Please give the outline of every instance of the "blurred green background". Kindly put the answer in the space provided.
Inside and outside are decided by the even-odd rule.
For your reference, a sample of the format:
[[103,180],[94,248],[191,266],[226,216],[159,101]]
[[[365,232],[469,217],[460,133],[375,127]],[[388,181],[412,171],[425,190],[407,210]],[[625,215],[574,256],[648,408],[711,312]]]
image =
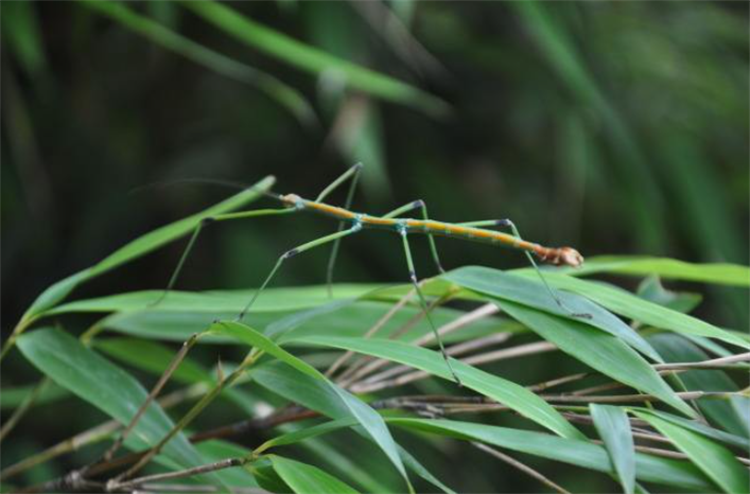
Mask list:
[[[210,184],[163,183],[186,178],[207,178],[252,183],[271,173],[278,178],[277,192],[313,197],[355,161],[367,165],[353,209],[377,214],[418,198],[426,200],[433,218],[450,221],[512,217],[525,237],[544,244],[576,246],[584,255],[635,254],[673,257],[687,261],[748,263],[748,4],[741,2],[304,2],[283,0],[224,4],[254,23],[250,39],[235,38],[235,18],[213,17],[198,4],[151,2],[103,5],[68,2],[2,2],[2,329],[5,336],[40,291],[57,280],[90,265],[137,235],[199,210],[235,192]],[[300,215],[214,225],[202,235],[177,287],[183,289],[245,288],[258,286],[281,252],[336,229],[328,219]],[[373,230],[343,242],[336,274],[338,281],[405,282],[409,278],[398,238]],[[185,244],[175,244],[77,290],[78,297],[165,286]],[[526,265],[523,255],[451,240],[438,240],[445,268],[476,264],[505,268]],[[708,293],[697,315],[733,329],[748,327],[747,292],[719,288]],[[328,250],[298,256],[277,275],[276,285],[322,283]],[[413,242],[419,276],[435,275],[425,241]],[[11,359],[2,380],[11,386],[27,382]],[[512,490],[537,490],[535,482],[518,479]],[[473,451],[466,458],[472,462],[499,465]],[[372,71],[356,73],[342,59]],[[294,46],[262,27],[300,42]],[[668,285],[700,291],[699,285]],[[344,202],[343,190],[331,201]]]

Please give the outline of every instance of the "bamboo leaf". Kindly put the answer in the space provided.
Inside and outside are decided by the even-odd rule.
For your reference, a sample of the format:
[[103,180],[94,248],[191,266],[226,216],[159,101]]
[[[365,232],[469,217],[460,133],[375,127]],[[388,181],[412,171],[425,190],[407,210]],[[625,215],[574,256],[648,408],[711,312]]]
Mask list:
[[[690,316],[642,299],[633,294],[606,284],[578,279],[552,272],[548,272],[544,275],[553,286],[579,294],[603,306],[613,312],[646,324],[680,333],[717,339],[743,348],[750,349],[750,343],[731,333],[723,330],[711,324]],[[518,273],[526,277],[533,276],[531,272]]]
[[450,110],[444,101],[417,88],[378,72],[360,66],[303,43],[257,22],[239,13],[225,4],[211,1],[203,2],[183,2],[184,6],[240,41],[271,56],[298,68],[318,75],[335,70],[343,76],[350,87],[382,99],[414,107],[436,116],[442,116]]
[[[413,430],[466,440],[476,441],[573,465],[605,473],[615,473],[606,451],[603,447],[584,440],[560,437],[538,432],[441,419],[433,420],[406,418],[390,418],[387,423]],[[638,453],[636,457],[636,476],[641,480],[702,492],[710,491],[712,485],[699,470],[689,463]]]
[[156,229],[130,242],[90,268],[56,283],[42,293],[24,315],[25,319],[39,315],[64,299],[75,287],[84,282],[142,256],[192,232],[203,219],[237,209],[257,199],[274,184],[275,179],[269,176],[247,189],[213,206],[193,215]]
[[725,492],[734,494],[745,493],[749,492],[750,478],[747,470],[734,456],[731,452],[722,446],[701,435],[644,411],[635,411],[636,416],[646,421],[671,440],[677,448],[687,455],[691,460]]
[[[532,392],[517,384],[475,368],[457,360],[451,360],[452,366],[466,388],[471,389],[508,406],[517,412],[564,437],[579,438],[585,437],[552,407]],[[444,360],[437,352],[396,341],[377,339],[350,338],[327,336],[311,336],[294,340],[294,344],[317,345],[338,348],[386,359],[416,368],[447,380],[453,380]]]
[[473,266],[469,266],[448,272],[443,277],[462,287],[503,300],[507,300],[590,325],[615,336],[634,348],[658,362],[664,362],[651,345],[629,326],[612,314],[583,297],[565,292],[556,291],[556,295],[565,306],[573,313],[583,313],[591,315],[590,319],[576,318],[559,306],[538,279],[531,280],[520,276],[505,273],[495,269]]
[[654,369],[637,353],[612,336],[592,328],[586,324],[553,316],[540,311],[507,301],[497,302],[507,313],[530,328],[546,340],[555,344],[563,351],[593,368],[617,381],[658,397],[666,403],[693,418],[695,413],[685,402],[681,400]]
[[[734,396],[727,400],[698,400],[697,405],[705,415],[714,425],[737,435],[746,437],[750,428],[750,402],[747,397]],[[668,362],[698,362],[708,360],[709,356],[691,342],[679,335],[665,333],[653,335],[649,339],[664,355]],[[676,376],[688,391],[739,391],[739,386],[726,373],[720,370],[701,369],[687,371]]]
[[[109,361],[84,346],[69,334],[55,328],[46,328],[33,331],[18,339],[19,348],[26,358],[53,381],[122,423],[127,425],[147,397],[147,393],[136,379]],[[174,424],[165,412],[155,403],[151,403],[126,442],[132,448],[142,449],[154,445],[172,429]],[[183,434],[179,433],[163,449],[162,454],[184,469],[203,463],[201,456]],[[221,472],[207,475],[212,483],[220,485]]]
[[313,466],[276,455],[268,455],[275,470],[282,479],[292,488],[294,492],[299,494],[326,493],[349,494],[358,492],[347,484],[318,468]]
[[728,433],[695,420],[688,420],[684,418],[658,410],[634,407],[628,409],[648,412],[666,421],[671,422],[681,427],[688,429],[712,439],[714,439],[736,447],[746,451],[750,449],[750,438]]
[[[261,350],[273,356],[298,372],[296,376],[297,383],[294,387],[300,386],[300,379],[309,378],[307,382],[319,384],[329,392],[330,403],[337,405],[333,408],[325,408],[330,413],[336,413],[331,418],[340,418],[344,416],[354,417],[362,426],[369,436],[383,451],[408,483],[408,478],[403,464],[397,451],[396,444],[382,418],[371,408],[353,395],[335,385],[313,367],[285,350],[262,334],[251,328],[240,323],[224,321],[214,324],[207,333],[229,336]],[[257,379],[258,369],[253,374]]]
[[633,494],[635,487],[635,452],[633,439],[627,414],[622,408],[614,406],[595,404],[590,404],[589,409],[596,429],[603,441],[608,454],[626,494]]
[[750,267],[728,263],[707,263],[703,264],[693,263],[667,258],[662,258],[635,256],[601,256],[585,260],[585,264],[579,269],[562,270],[578,276],[583,276],[598,273],[613,273],[637,276],[657,275],[662,278],[746,287],[750,287]]
[[253,85],[289,111],[302,123],[310,126],[317,123],[317,118],[311,104],[297,90],[271,75],[207,48],[173,31],[166,26],[148,17],[141,15],[120,2],[99,2],[95,0],[79,0],[90,9],[106,16],[153,42],[217,73],[242,83]]

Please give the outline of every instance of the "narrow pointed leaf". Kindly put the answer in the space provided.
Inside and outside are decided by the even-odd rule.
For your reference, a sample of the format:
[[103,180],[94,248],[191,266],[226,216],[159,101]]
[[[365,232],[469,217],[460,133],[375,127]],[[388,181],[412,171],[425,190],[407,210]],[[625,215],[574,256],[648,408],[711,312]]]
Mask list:
[[750,488],[750,477],[747,470],[734,456],[729,450],[707,438],[701,435],[644,411],[633,412],[641,419],[646,421],[671,440],[676,447],[690,458],[693,463],[715,482],[725,492],[733,494],[748,493]]
[[[18,347],[27,359],[55,382],[101,410],[122,424],[127,424],[147,397],[147,393],[137,380],[112,363],[86,347],[66,332],[52,328],[34,330],[18,339]],[[175,425],[163,410],[156,403],[152,402],[133,431],[133,435],[140,440],[140,447],[157,444]],[[202,457],[182,433],[178,433],[163,449],[162,454],[184,469],[203,463]],[[220,472],[208,475],[216,484],[220,477]]]
[[102,2],[87,0],[80,1],[95,12],[105,15],[155,44],[180,55],[219,74],[239,82],[255,86],[293,114],[303,124],[312,125],[317,123],[317,118],[311,105],[300,92],[273,76],[208,48],[185,37],[154,20],[140,14],[119,2]]
[[[484,267],[470,266],[448,272],[443,277],[464,288],[500,299],[514,302],[563,317],[575,320],[597,328],[619,338],[624,342],[657,362],[662,362],[661,358],[648,342],[629,326],[605,309],[581,296],[565,292],[556,291],[556,295],[570,312],[563,310],[555,301],[538,278],[531,279]],[[575,318],[571,313],[590,314],[588,319]]]
[[277,473],[293,490],[296,494],[313,494],[318,493],[322,494],[329,493],[344,494],[357,493],[357,491],[345,483],[320,469],[311,465],[286,458],[276,455],[267,455]]
[[633,494],[635,487],[635,452],[633,439],[627,414],[622,408],[608,405],[590,404],[589,408],[596,430],[603,441],[608,454],[626,494]]
[[613,379],[655,396],[680,411],[691,417],[696,414],[666,383],[658,373],[638,354],[615,337],[592,328],[580,322],[564,319],[508,301],[497,302],[507,313],[527,326],[546,340],[556,344],[561,350]]
[[[273,356],[298,372],[296,379],[304,379],[306,376],[311,383],[320,384],[322,388],[330,392],[329,396],[336,397],[330,401],[337,404],[335,418],[340,418],[346,416],[354,417],[362,426],[369,436],[383,451],[408,483],[406,472],[397,450],[396,444],[381,416],[366,404],[353,395],[342,389],[330,381],[313,367],[285,350],[264,335],[249,327],[236,322],[222,321],[213,325],[207,333],[232,337],[249,345],[257,348]],[[253,372],[257,379],[258,368]]]
[[750,267],[728,263],[718,263],[696,264],[668,258],[617,256],[603,256],[589,259],[580,269],[569,269],[568,273],[580,276],[605,272],[638,276],[657,275],[666,279],[679,279],[689,281],[731,285],[745,287],[750,287]]
[[[480,442],[569,464],[605,473],[615,473],[605,448],[585,440],[564,438],[544,433],[473,423],[440,419],[435,420],[404,418],[390,418],[387,423],[413,430],[427,432],[439,435]],[[700,492],[710,491],[712,485],[702,472],[688,462],[680,461],[643,454],[636,454],[636,473],[639,480],[673,486]]]
[[207,1],[205,2],[183,2],[184,6],[240,41],[254,48],[300,69],[320,75],[326,72],[336,71],[344,77],[348,86],[382,99],[415,107],[434,115],[443,115],[450,109],[444,101],[417,88],[383,74],[355,64],[303,43],[280,32],[259,23],[241,14],[223,3]]
[[[603,306],[613,312],[646,324],[684,334],[713,338],[745,348],[750,350],[750,342],[746,341],[738,336],[696,318],[642,299],[628,292],[603,283],[583,280],[548,271],[545,276],[553,286],[582,295]],[[530,277],[535,273],[523,272],[523,276]]]
[[[522,415],[555,432],[563,437],[580,438],[585,437],[551,406],[532,392],[517,384],[468,365],[453,359],[451,364],[465,387],[480,393],[510,407]],[[352,338],[324,336],[311,336],[295,340],[295,344],[310,344],[344,349],[393,361],[418,369],[448,380],[453,379],[440,353],[393,340]]]
[[26,312],[24,318],[38,315],[55,305],[67,297],[73,289],[81,283],[144,255],[188,234],[205,218],[228,212],[243,206],[257,199],[274,184],[275,179],[269,176],[258,182],[253,186],[201,212],[156,229],[130,242],[87,270],[80,272],[53,285],[43,292]]

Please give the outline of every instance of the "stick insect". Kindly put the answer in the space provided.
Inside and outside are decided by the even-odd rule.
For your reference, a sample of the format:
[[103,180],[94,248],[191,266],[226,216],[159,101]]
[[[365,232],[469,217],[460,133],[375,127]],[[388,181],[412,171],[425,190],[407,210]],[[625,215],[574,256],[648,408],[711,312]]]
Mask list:
[[[327,285],[330,296],[334,269],[340,241],[344,238],[366,229],[379,229],[392,231],[400,235],[410,279],[418,296],[421,307],[438,343],[440,352],[448,367],[455,382],[461,386],[460,380],[453,369],[435,325],[430,315],[415,269],[408,237],[411,233],[427,235],[432,257],[439,272],[444,273],[437,250],[434,236],[445,236],[506,247],[523,251],[540,277],[546,289],[559,307],[574,317],[587,318],[591,315],[572,313],[553,292],[538,267],[534,257],[551,264],[577,267],[583,264],[583,258],[578,251],[570,247],[551,248],[522,239],[518,229],[511,220],[506,219],[451,223],[429,219],[426,203],[422,200],[416,200],[395,209],[382,216],[377,216],[354,212],[350,209],[358,178],[363,166],[359,163],[350,168],[322,191],[313,201],[294,194],[281,195],[269,192],[264,193],[281,203],[283,207],[278,209],[267,209],[225,214],[204,219],[195,229],[185,249],[164,293],[157,303],[173,288],[188,256],[202,228],[207,224],[213,222],[269,215],[291,214],[306,211],[339,220],[338,231],[294,247],[282,254],[260,287],[253,295],[236,318],[241,321],[285,261],[296,255],[317,247],[333,244],[327,267]],[[344,207],[333,206],[324,202],[329,195],[347,180],[350,184]],[[420,211],[422,219],[406,218],[401,215],[416,210]],[[489,229],[485,227],[511,228],[511,234]]]

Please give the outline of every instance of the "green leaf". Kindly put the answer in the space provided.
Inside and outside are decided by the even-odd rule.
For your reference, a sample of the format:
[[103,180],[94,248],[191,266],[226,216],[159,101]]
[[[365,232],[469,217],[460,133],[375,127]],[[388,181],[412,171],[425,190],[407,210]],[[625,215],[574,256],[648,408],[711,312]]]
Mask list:
[[[61,305],[47,313],[56,314],[83,312],[124,312],[139,311],[147,309],[154,312],[202,312],[213,315],[219,312],[233,313],[236,317],[254,294],[256,290],[216,290],[201,292],[170,291],[164,299],[156,306],[151,305],[163,295],[163,291],[151,290],[125,293],[91,299],[76,301]],[[323,284],[305,287],[271,288],[264,290],[264,296],[259,297],[247,317],[249,318],[260,313],[275,313],[274,321],[279,313],[285,316],[287,312],[316,308],[331,301]],[[362,297],[374,289],[376,285],[365,284],[359,285],[354,284],[346,285],[337,285],[333,300],[337,300]]]
[[[209,329],[208,334],[217,334],[231,337],[264,351],[299,372],[295,377],[298,385],[307,376],[311,386],[321,384],[336,399],[330,399],[329,403],[336,404],[332,418],[339,418],[345,416],[350,416],[357,419],[369,436],[383,451],[408,483],[408,478],[403,464],[397,451],[396,444],[382,418],[378,413],[356,397],[331,382],[317,370],[285,350],[259,332],[245,325],[234,322],[223,321],[215,324]],[[258,368],[253,373],[257,380]],[[331,414],[331,408],[327,406],[326,410]]]
[[268,455],[275,470],[282,479],[298,494],[327,493],[340,493],[344,494],[357,493],[357,491],[343,482],[320,469],[311,465],[299,462],[276,455]]
[[[22,404],[35,390],[41,384],[35,384],[26,386],[12,387],[2,387],[2,399],[0,402],[0,409],[4,410],[11,410]],[[51,382],[49,382],[37,396],[34,402],[34,406],[47,405],[55,402],[70,395],[69,391]]]
[[[345,428],[353,427],[357,425],[357,421],[351,418],[343,418],[307,427],[278,436],[264,443],[256,449],[256,452],[262,452],[273,447],[288,445],[296,443]],[[447,494],[455,494],[453,490],[446,486],[422,465],[403,447],[399,446],[398,448],[403,462],[408,468],[419,476]]]
[[568,270],[572,274],[583,276],[596,273],[613,273],[640,276],[656,275],[663,278],[747,287],[750,287],[750,267],[728,263],[712,263],[702,264],[690,263],[673,259],[635,256],[602,256],[588,259],[581,268]]
[[28,2],[14,2],[3,5],[2,22],[3,41],[9,47],[14,57],[30,76],[34,78],[44,77],[48,67],[47,58],[43,46],[43,39],[38,17],[35,11],[36,5]]
[[[745,348],[750,350],[750,343],[735,335],[694,317],[672,310],[642,299],[626,291],[601,283],[582,280],[552,272],[548,272],[544,275],[550,283],[558,288],[575,292],[588,298],[614,312],[646,324],[684,334],[713,338]],[[524,272],[523,276],[533,276],[532,272]]]
[[[175,356],[176,352],[162,345],[148,340],[129,338],[109,338],[94,340],[94,347],[121,361],[126,362],[157,375],[161,375]],[[203,381],[213,381],[212,377],[205,369],[188,358],[184,358],[171,377],[178,382],[191,384]]]
[[250,46],[300,69],[319,75],[336,71],[344,77],[348,86],[381,99],[414,107],[436,116],[445,115],[449,110],[448,105],[442,100],[410,85],[382,74],[347,61],[296,40],[282,33],[254,21],[222,3],[207,1],[203,2],[182,2],[184,6],[236,39]]
[[[564,438],[543,433],[472,423],[439,419],[433,420],[406,418],[390,418],[387,423],[413,430],[473,441],[478,441],[514,451],[525,453],[605,473],[616,474],[605,449],[586,440]],[[699,470],[689,463],[675,460],[638,453],[636,457],[636,477],[643,481],[675,486],[701,492],[709,491],[713,486]]]
[[[43,328],[24,335],[18,340],[19,349],[28,360],[55,382],[101,410],[122,424],[128,424],[147,397],[147,393],[138,381],[121,369],[83,345],[77,340],[63,331],[52,328]],[[129,437],[138,440],[137,447],[141,449],[158,443],[175,425],[158,404],[152,402]],[[183,434],[179,433],[162,449],[162,454],[184,469],[202,464],[201,456]],[[220,472],[207,475],[215,484],[221,476]]]
[[505,273],[499,270],[484,267],[470,266],[451,271],[442,277],[462,287],[499,299],[511,301],[593,326],[617,337],[629,345],[658,362],[662,362],[661,357],[637,332],[614,315],[586,299],[577,295],[559,291],[555,294],[572,313],[583,313],[592,315],[590,319],[575,318],[572,314],[562,309],[547,291],[545,286],[537,279],[532,280],[515,275]]
[[249,346],[257,348],[273,356],[299,371],[316,379],[325,380],[325,377],[316,369],[302,360],[291,354],[279,346],[266,336],[250,327],[240,323],[229,321],[219,321],[211,326],[205,334],[227,336],[243,342]]
[[701,294],[688,292],[676,292],[668,290],[664,288],[659,277],[655,275],[650,275],[639,284],[637,291],[637,295],[644,299],[657,304],[682,313],[689,313],[700,304],[703,298]]
[[[532,392],[517,384],[475,368],[452,358],[451,364],[465,387],[480,393],[510,407],[522,415],[557,433],[564,437],[579,438],[585,437],[551,406]],[[316,345],[339,348],[385,359],[419,369],[447,380],[453,380],[442,357],[436,352],[397,341],[376,339],[351,338],[327,336],[311,336],[294,340],[294,344]]]
[[675,393],[655,370],[639,355],[615,337],[592,328],[581,322],[565,319],[507,301],[497,302],[502,309],[540,335],[544,339],[557,345],[561,350],[613,379],[655,396],[688,416],[694,416],[695,412],[681,399]]
[[650,424],[672,441],[677,448],[684,453],[725,492],[734,494],[747,493],[750,485],[750,477],[747,470],[734,456],[731,452],[722,446],[701,435],[644,411],[634,411],[636,415]]
[[[747,437],[748,433],[750,403],[747,397],[734,396],[727,400],[698,400],[697,404],[700,409],[713,424],[734,434]],[[648,338],[653,345],[660,349],[668,362],[698,362],[708,360],[709,356],[691,342],[679,335],[671,334],[657,334]],[[675,376],[687,391],[738,391],[739,387],[724,371],[707,369],[686,371]]]
[[[267,191],[273,184],[275,179],[269,176],[258,182],[253,186],[201,212],[157,229],[142,236],[130,242],[107,257],[92,267],[56,283],[42,293],[27,311],[23,318],[37,316],[49,309],[65,298],[79,284],[142,256],[192,232],[203,219],[237,209],[261,197],[263,191]],[[150,302],[157,300],[156,295]]]
[[634,407],[628,407],[629,409],[643,411],[650,413],[664,420],[711,438],[739,448],[745,451],[750,450],[750,439],[745,437],[728,433],[695,420],[688,420],[681,417],[657,410]]
[[256,87],[289,111],[303,124],[312,125],[317,123],[317,118],[311,105],[300,92],[273,76],[208,48],[180,35],[162,24],[148,17],[141,15],[119,2],[99,2],[95,0],[79,0],[89,8],[110,18],[151,41],[219,74],[242,83],[249,84]]
[[627,414],[621,407],[591,403],[589,408],[596,429],[603,441],[608,454],[626,494],[633,494],[635,487],[635,452],[633,439]]

